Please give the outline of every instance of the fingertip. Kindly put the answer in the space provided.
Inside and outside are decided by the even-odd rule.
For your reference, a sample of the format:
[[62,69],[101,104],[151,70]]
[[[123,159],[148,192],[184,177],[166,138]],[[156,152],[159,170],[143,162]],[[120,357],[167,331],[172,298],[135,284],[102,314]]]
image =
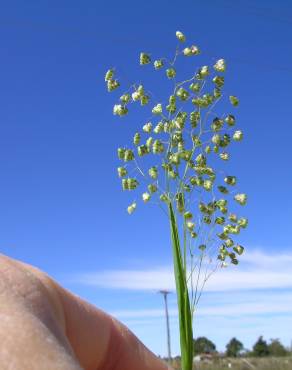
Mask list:
[[154,355],[127,327],[111,316],[87,302],[69,292],[61,287],[59,287],[63,304],[66,319],[67,335],[74,351],[78,358],[82,367],[87,370],[115,370],[119,369],[134,370],[173,370]]

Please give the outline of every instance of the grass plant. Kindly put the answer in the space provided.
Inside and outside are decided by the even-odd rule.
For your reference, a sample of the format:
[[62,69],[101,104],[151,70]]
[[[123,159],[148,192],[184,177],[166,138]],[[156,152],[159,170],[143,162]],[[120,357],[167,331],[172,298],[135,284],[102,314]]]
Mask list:
[[[236,110],[239,105],[239,99],[234,95],[225,95],[223,89],[225,81],[226,62],[223,58],[214,62],[213,66],[203,65],[193,68],[194,60],[200,57],[201,51],[197,45],[182,46],[187,40],[182,32],[176,31],[177,45],[173,59],[159,57],[153,61],[150,53],[140,52],[139,64],[148,69],[153,68],[153,73],[157,73],[165,85],[157,84],[155,94],[140,81],[131,84],[122,94],[113,107],[113,114],[123,119],[130,113],[132,105],[139,105],[143,111],[138,119],[144,122],[132,132],[132,143],[118,148],[118,157],[122,164],[118,168],[118,175],[121,179],[122,190],[134,193],[133,199],[127,210],[130,215],[137,210],[138,202],[158,204],[169,219],[179,318],[182,370],[191,370],[193,359],[193,322],[195,310],[203,288],[210,275],[219,267],[226,267],[230,264],[237,265],[244,248],[235,241],[236,237],[248,224],[247,218],[238,216],[237,212],[247,201],[247,195],[237,190],[238,177],[225,171],[226,164],[230,159],[230,146],[243,140],[243,132],[237,128],[235,114],[228,109]],[[121,84],[113,67],[106,72],[105,81],[109,92],[119,90]],[[191,68],[186,67],[185,60],[192,60]],[[223,110],[219,113],[218,106],[221,101]],[[165,97],[156,98],[167,90]],[[235,210],[231,211],[232,203]]]

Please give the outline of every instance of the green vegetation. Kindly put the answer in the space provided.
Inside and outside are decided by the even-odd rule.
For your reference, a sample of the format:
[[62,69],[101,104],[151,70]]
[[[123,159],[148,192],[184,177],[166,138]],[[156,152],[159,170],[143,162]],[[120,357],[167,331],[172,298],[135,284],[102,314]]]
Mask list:
[[[209,362],[201,363],[197,363],[193,365],[193,370],[229,370],[227,369],[236,370],[292,370],[292,358],[287,358],[272,357],[268,358],[227,358],[219,359]],[[180,369],[179,367],[176,369]]]
[[269,353],[270,356],[274,356],[278,357],[287,356],[289,355],[289,351],[280,343],[279,339],[271,339],[271,341],[268,347]]
[[205,337],[199,337],[195,339],[194,338],[193,344],[194,342],[194,354],[209,353],[214,353],[216,350],[216,346],[212,341]]
[[[233,338],[227,343],[225,353],[220,353],[216,352],[216,346],[212,341],[205,337],[199,337],[194,340],[195,356],[192,370],[223,370],[227,369],[240,370],[292,370],[292,351],[284,347],[279,339],[271,339],[269,344],[260,336],[254,345],[252,351],[245,350],[243,345],[238,339]],[[182,370],[180,359],[180,357],[176,357],[172,362],[173,369],[178,370]]]
[[[159,205],[168,216],[170,223],[170,231],[178,305],[182,366],[182,370],[191,370],[193,354],[193,316],[204,286],[211,274],[221,267],[227,267],[229,263],[237,265],[245,248],[236,242],[237,235],[248,226],[248,219],[238,215],[239,208],[247,203],[247,195],[237,190],[238,178],[226,170],[226,163],[230,158],[230,147],[242,141],[244,135],[240,129],[235,129],[236,119],[233,112],[239,105],[239,99],[233,95],[227,95],[223,90],[227,65],[225,59],[219,59],[210,66],[204,65],[187,68],[186,59],[195,58],[201,53],[197,45],[181,46],[187,39],[182,32],[176,31],[177,47],[173,58],[159,57],[152,61],[152,55],[145,52],[140,52],[139,63],[143,68],[150,69],[158,76],[155,80],[163,77],[163,82],[150,89],[139,80],[126,88],[113,106],[113,114],[124,120],[131,110],[135,111],[133,105],[137,105],[143,110],[136,121],[141,122],[139,126],[133,128],[131,143],[118,148],[118,158],[122,163],[117,170],[123,190],[131,192],[133,196],[131,203],[127,208],[128,214],[133,214],[138,208],[138,199],[145,204],[151,202]],[[113,92],[120,88],[122,84],[117,77],[116,71],[112,68],[105,73],[105,80],[108,92]],[[226,101],[219,112],[217,103]],[[166,96],[161,97],[161,93],[167,91]]]
[[244,348],[242,343],[238,340],[236,338],[232,338],[228,344],[226,346],[226,356],[231,357],[238,357],[241,352],[243,349]]
[[252,354],[253,356],[260,357],[269,355],[269,348],[267,343],[263,338],[261,335],[255,344],[254,343]]

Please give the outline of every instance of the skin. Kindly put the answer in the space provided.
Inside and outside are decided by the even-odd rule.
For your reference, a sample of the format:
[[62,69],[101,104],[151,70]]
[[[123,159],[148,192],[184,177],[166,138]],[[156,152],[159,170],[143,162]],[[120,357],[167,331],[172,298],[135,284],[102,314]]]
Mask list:
[[0,254],[0,358],[1,370],[82,370],[165,370],[169,369],[166,364],[162,362],[152,353],[123,325],[107,314],[63,288],[47,275],[35,267],[7,257]]

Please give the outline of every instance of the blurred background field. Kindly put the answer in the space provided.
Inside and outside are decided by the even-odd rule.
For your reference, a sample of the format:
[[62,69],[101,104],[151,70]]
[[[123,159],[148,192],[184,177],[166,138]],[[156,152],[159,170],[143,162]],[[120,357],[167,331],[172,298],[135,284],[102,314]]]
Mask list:
[[[223,358],[219,358],[211,360],[207,360],[196,363],[194,363],[193,370],[223,370],[227,369],[238,370],[292,370],[292,356],[288,357],[283,357],[279,358],[275,357],[263,358]],[[174,360],[173,365],[174,369],[180,370],[180,364],[179,360]]]
[[[281,343],[279,339],[271,339],[267,342],[261,335],[254,344],[251,350],[245,349],[243,344],[238,339],[233,338],[227,343],[225,352],[220,351],[216,351],[216,345],[209,339],[205,337],[201,337],[194,339],[194,351],[193,370],[223,370],[227,369],[240,370],[292,370],[292,352],[291,347],[287,348]],[[167,362],[176,370],[181,370],[180,356],[175,357],[169,362],[167,358],[163,358]]]

